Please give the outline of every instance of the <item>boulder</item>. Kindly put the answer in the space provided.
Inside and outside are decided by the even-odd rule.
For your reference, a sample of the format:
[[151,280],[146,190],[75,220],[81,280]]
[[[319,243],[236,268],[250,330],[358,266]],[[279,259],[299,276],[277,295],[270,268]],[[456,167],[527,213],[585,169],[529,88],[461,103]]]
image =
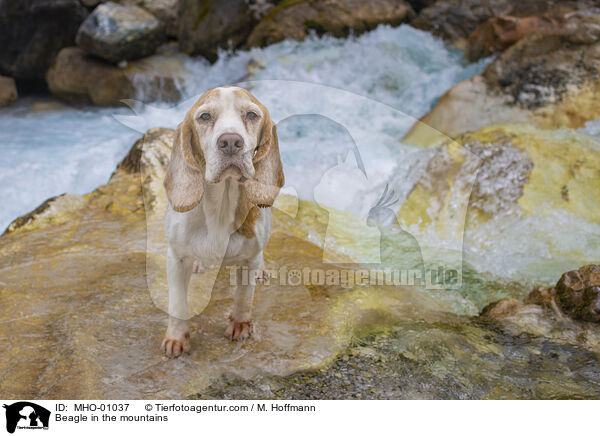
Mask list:
[[35,80],[43,79],[46,72],[52,61],[61,48],[75,44],[75,36],[80,25],[87,15],[87,10],[80,4],[79,0],[0,0],[0,74],[5,74],[17,79]]
[[289,38],[302,41],[312,30],[320,35],[325,34],[330,34],[337,37],[346,37],[349,33],[358,34],[373,29],[382,23],[397,26],[412,19],[416,15],[408,3],[403,0],[378,0],[367,2],[356,0],[331,0],[326,2],[310,0],[304,1],[284,1],[269,11],[249,36],[247,43],[248,47],[269,45]]
[[46,78],[50,91],[56,96],[67,101],[77,103],[90,103],[101,106],[119,106],[122,99],[136,99],[144,101],[178,101],[181,97],[181,92],[178,85],[187,73],[184,63],[186,58],[180,54],[159,54],[139,60],[130,62],[124,67],[114,65],[88,55],[81,49],[77,47],[68,47],[61,51],[49,70]]
[[130,6],[137,6],[146,10],[164,23],[167,36],[177,37],[178,28],[177,17],[178,14],[179,0],[81,0],[84,5],[88,7],[94,7],[101,3],[106,3],[110,1],[123,5]]
[[600,265],[588,265],[575,270],[564,273],[555,286],[555,299],[560,309],[570,318],[593,322],[600,322]]
[[181,0],[179,12],[179,29],[178,36],[181,52],[193,55],[201,55],[212,61],[216,61],[218,49],[238,48],[245,42],[253,27],[257,22],[250,9],[248,1],[244,0],[226,0],[217,2],[209,0]]
[[165,39],[165,31],[164,24],[146,10],[136,6],[125,6],[112,2],[107,2],[98,6],[82,24],[77,33],[76,43],[88,53],[113,63],[125,60],[133,60],[152,55]]
[[[597,139],[572,131],[547,131],[523,124],[507,125],[493,125],[458,137],[456,141],[448,140],[432,148],[426,166],[401,207],[398,216],[400,222],[424,228],[431,225],[441,227],[452,232],[467,232],[501,214],[523,218],[534,215],[540,216],[556,214],[558,210],[591,223],[600,224],[600,155]],[[560,251],[561,247],[557,246],[553,250]]]
[[597,97],[600,92],[600,81],[598,73],[600,66],[600,15],[574,17],[558,29],[529,34],[504,52],[486,68],[482,74],[457,84],[443,95],[436,106],[416,123],[403,139],[407,143],[424,146],[438,141],[444,136],[434,134],[432,128],[452,137],[492,124],[516,122],[529,122],[541,128],[571,127],[576,128],[583,127],[586,121],[600,117],[600,102]]
[[0,76],[0,106],[4,106],[9,104],[17,100],[17,95],[18,97],[16,86],[14,79],[8,77]]
[[136,5],[146,10],[164,23],[167,36],[174,37],[178,36],[178,13],[180,0],[119,0],[118,3],[125,5]]

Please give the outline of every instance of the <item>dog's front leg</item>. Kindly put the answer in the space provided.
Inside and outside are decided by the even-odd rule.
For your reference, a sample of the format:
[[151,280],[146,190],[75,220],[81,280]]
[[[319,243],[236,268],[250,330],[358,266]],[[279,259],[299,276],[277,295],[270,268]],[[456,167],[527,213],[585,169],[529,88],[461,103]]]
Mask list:
[[169,292],[169,318],[167,331],[164,339],[162,343],[161,348],[168,357],[176,357],[190,350],[189,314],[187,299],[187,291],[193,267],[193,262],[189,259],[178,258],[169,247],[167,254],[167,277]]
[[251,318],[253,299],[257,278],[260,272],[260,268],[262,264],[262,252],[244,266],[249,268],[236,268],[236,285],[233,309],[229,318],[229,324],[226,330],[226,336],[231,340],[237,341],[246,339],[253,332],[253,324]]

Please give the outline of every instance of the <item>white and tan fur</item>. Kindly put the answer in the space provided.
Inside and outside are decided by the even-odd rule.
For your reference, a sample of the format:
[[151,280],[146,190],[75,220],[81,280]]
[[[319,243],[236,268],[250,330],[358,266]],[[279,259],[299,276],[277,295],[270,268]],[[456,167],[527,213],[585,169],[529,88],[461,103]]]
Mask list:
[[[188,112],[184,120],[178,127],[171,158],[164,183],[169,201],[165,222],[168,243],[167,262],[167,274],[169,290],[169,319],[167,331],[161,347],[167,356],[175,357],[190,350],[189,314],[187,300],[187,288],[194,269],[207,265],[236,266],[257,270],[262,266],[264,248],[270,237],[272,213],[270,209],[284,181],[275,126],[266,108],[247,91],[236,87],[222,87],[207,91]],[[226,336],[233,340],[246,339],[252,332],[251,313],[255,284],[242,285],[243,281],[238,277],[232,310]]]

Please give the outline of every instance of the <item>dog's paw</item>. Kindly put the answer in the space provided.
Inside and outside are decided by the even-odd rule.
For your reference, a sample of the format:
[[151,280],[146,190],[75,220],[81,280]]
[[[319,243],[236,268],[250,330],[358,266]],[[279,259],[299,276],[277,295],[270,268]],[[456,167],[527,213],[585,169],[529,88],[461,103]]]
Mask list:
[[180,357],[179,356],[190,351],[190,345],[189,341],[190,337],[190,333],[186,331],[182,336],[178,338],[174,338],[168,335],[166,335],[161,345],[161,349],[166,356],[170,358]]
[[225,336],[229,339],[233,341],[241,341],[246,339],[252,334],[253,330],[253,324],[251,320],[244,322],[238,322],[230,318],[230,321],[225,333]]

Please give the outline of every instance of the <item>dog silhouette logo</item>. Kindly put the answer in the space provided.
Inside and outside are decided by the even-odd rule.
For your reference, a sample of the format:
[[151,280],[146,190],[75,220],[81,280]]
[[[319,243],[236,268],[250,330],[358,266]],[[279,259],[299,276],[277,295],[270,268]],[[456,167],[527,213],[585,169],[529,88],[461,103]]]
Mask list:
[[9,433],[14,433],[17,428],[22,429],[48,429],[50,416],[51,412],[43,407],[31,402],[21,401],[23,402],[17,402],[10,405],[2,405],[6,410],[6,428]]

